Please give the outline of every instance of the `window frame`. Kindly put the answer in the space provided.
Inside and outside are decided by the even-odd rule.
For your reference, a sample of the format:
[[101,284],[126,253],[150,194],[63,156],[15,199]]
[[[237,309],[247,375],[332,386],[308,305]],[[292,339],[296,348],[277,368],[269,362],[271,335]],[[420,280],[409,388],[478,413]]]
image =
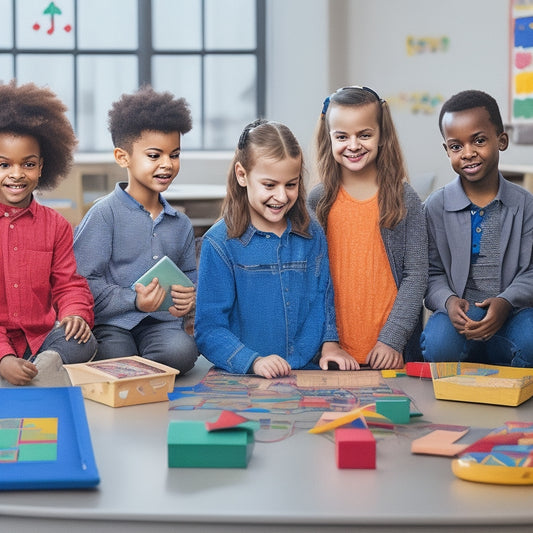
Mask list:
[[73,48],[53,48],[49,49],[31,48],[17,48],[16,43],[17,36],[16,27],[16,2],[24,0],[12,0],[12,12],[13,44],[12,48],[0,48],[0,53],[12,55],[13,78],[17,79],[17,56],[30,54],[39,55],[69,55],[73,57],[74,70],[72,79],[73,87],[73,128],[78,132],[79,112],[79,96],[78,63],[80,56],[102,56],[125,55],[136,56],[138,68],[138,86],[152,83],[152,56],[191,56],[200,57],[201,65],[201,107],[200,114],[201,130],[199,150],[206,151],[217,150],[205,147],[206,130],[205,126],[206,120],[205,109],[206,105],[205,74],[204,64],[207,56],[220,55],[253,55],[256,59],[256,117],[265,116],[266,97],[266,0],[255,0],[256,15],[255,19],[256,35],[256,48],[244,49],[207,49],[205,45],[205,0],[201,0],[201,19],[202,45],[199,50],[157,50],[153,48],[152,39],[152,0],[137,0],[138,20],[138,49],[78,49],[78,0],[73,0],[74,14],[74,43]]

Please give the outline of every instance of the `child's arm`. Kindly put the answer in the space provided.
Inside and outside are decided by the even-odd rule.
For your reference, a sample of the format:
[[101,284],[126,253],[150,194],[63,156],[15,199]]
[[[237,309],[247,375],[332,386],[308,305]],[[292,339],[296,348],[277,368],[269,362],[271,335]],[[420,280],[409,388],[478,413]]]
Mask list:
[[[83,329],[82,336],[87,336],[86,330],[94,325],[93,298],[87,282],[77,271],[76,261],[73,250],[73,238],[71,226],[62,218],[58,223],[55,237],[52,262],[50,270],[50,285],[53,303],[57,313],[58,320],[61,322],[65,320],[70,324],[70,330],[74,329],[76,334]],[[76,316],[77,320],[66,318]],[[88,327],[85,327],[82,322]]]
[[174,303],[173,307],[169,308],[169,312],[174,316],[179,318],[184,316],[194,308],[196,297],[196,291],[194,287],[186,287],[179,285],[173,285],[171,288],[171,295]]
[[262,376],[268,379],[290,375],[291,371],[291,368],[287,361],[278,355],[274,354],[264,357],[257,357],[252,364],[252,369],[254,374]]
[[231,261],[220,248],[217,242],[212,243],[208,237],[204,236],[199,266],[194,333],[196,342],[199,350],[206,358],[218,367],[229,372],[241,374],[247,373],[259,354],[243,344],[239,338],[230,330],[230,315],[234,309],[236,298],[235,282]]
[[82,317],[74,315],[70,315],[63,318],[59,323],[58,327],[65,327],[65,337],[67,341],[71,338],[78,340],[78,343],[85,343],[91,338],[91,329],[89,325]]
[[358,370],[360,367],[359,363],[349,354],[341,348],[338,342],[326,342],[322,345],[321,354],[319,365],[323,370],[328,370],[328,363],[332,362],[337,364],[339,370]]
[[0,359],[0,376],[13,385],[27,385],[38,373],[37,367],[32,363],[13,354],[8,354]]
[[372,349],[369,353],[366,361],[372,369],[388,369],[401,368],[404,366],[404,362],[402,354],[384,343],[377,341],[376,345]]
[[[401,267],[401,274],[396,274],[395,278],[399,277],[399,281],[397,293],[392,309],[378,337],[381,344],[374,346],[372,360],[393,360],[399,364],[399,355],[392,355],[393,351],[398,354],[402,353],[411,335],[420,319],[424,296],[426,291],[428,280],[428,254],[426,220],[420,199],[414,190],[409,186],[405,184],[405,204],[407,212],[405,218],[396,229],[382,231],[388,254],[394,258],[400,267],[391,262],[391,269],[397,272]],[[380,354],[387,350],[388,356],[384,359]],[[403,254],[403,265],[400,261]]]
[[503,298],[497,297],[489,298],[480,303],[476,303],[476,306],[487,309],[487,313],[482,320],[478,321],[467,319],[463,332],[467,339],[477,340],[481,340],[485,341],[489,339],[502,327],[512,310],[511,304]]
[[452,324],[459,333],[464,334],[465,332],[465,326],[470,320],[466,314],[469,308],[469,304],[467,300],[458,297],[454,295],[451,295],[446,302],[446,309],[449,317]]
[[136,294],[129,285],[120,286],[107,274],[109,265],[112,261],[113,239],[113,226],[115,222],[110,209],[97,203],[91,208],[75,231],[74,244],[74,251],[77,262],[78,272],[87,279],[91,291],[94,297],[94,310],[101,323],[127,311],[135,311]]

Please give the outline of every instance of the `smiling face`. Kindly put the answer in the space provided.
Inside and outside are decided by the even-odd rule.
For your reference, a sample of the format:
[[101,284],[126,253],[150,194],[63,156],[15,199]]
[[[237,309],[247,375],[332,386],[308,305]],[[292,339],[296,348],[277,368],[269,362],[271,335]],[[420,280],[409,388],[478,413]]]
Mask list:
[[33,192],[38,184],[43,162],[40,156],[40,145],[34,137],[25,135],[17,135],[5,132],[0,134],[0,203],[13,207],[25,208],[30,204]]
[[250,171],[246,171],[238,161],[235,166],[235,171],[239,185],[246,188],[250,212],[251,222],[258,230],[275,233],[279,236],[284,232],[287,226],[286,216],[295,203],[298,197],[302,162],[300,157],[277,160],[270,158],[259,158],[253,166]]
[[333,158],[340,164],[343,180],[369,172],[376,173],[376,161],[379,149],[380,131],[377,116],[377,102],[364,105],[356,106],[345,106],[335,105],[331,107],[328,117]]
[[115,159],[120,166],[127,169],[129,180],[127,192],[140,203],[144,205],[160,193],[166,190],[178,173],[180,168],[180,146],[181,136],[178,131],[166,133],[157,131],[144,131],[138,139],[132,143],[131,151],[127,151],[121,148],[115,148]]
[[442,129],[445,142],[444,147],[454,170],[459,175],[465,190],[498,186],[498,174],[499,152],[505,150],[508,145],[508,137],[506,133],[498,134],[495,125],[491,122],[488,111],[482,106],[461,111],[444,113],[442,120]]

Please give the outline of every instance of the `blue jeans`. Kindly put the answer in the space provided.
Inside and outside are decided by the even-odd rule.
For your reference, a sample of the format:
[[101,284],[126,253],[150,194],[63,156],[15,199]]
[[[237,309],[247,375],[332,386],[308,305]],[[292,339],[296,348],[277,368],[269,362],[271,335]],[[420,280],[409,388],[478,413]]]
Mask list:
[[198,351],[194,340],[180,326],[178,321],[160,321],[147,316],[136,326],[130,330],[110,325],[99,325],[94,328],[94,334],[98,341],[98,351],[95,360],[100,360],[138,355],[150,360],[166,365],[179,370],[181,375],[192,369],[198,357]]
[[[86,343],[78,343],[78,340],[71,338],[67,341],[65,337],[65,328],[56,326],[50,331],[36,355],[44,351],[49,350],[58,352],[64,364],[70,364],[83,363],[91,360],[94,356],[97,350],[97,342],[93,334]],[[33,360],[34,358],[27,348],[24,358]]]
[[[521,367],[533,367],[533,308],[527,308],[512,314],[495,335],[486,341],[467,340],[464,335],[458,333],[452,324],[446,312],[436,312],[429,319],[421,337],[421,347],[424,360],[433,362],[456,361],[465,361],[497,365]],[[487,311],[472,305],[466,315],[475,320],[481,320]]]

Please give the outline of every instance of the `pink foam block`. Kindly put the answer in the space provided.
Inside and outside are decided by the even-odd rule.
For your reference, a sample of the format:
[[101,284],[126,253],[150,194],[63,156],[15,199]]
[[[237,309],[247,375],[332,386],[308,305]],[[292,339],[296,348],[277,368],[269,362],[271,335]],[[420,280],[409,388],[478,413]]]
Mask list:
[[336,461],[338,468],[351,469],[376,469],[376,441],[371,431],[367,429],[357,428],[342,427],[335,430]]

